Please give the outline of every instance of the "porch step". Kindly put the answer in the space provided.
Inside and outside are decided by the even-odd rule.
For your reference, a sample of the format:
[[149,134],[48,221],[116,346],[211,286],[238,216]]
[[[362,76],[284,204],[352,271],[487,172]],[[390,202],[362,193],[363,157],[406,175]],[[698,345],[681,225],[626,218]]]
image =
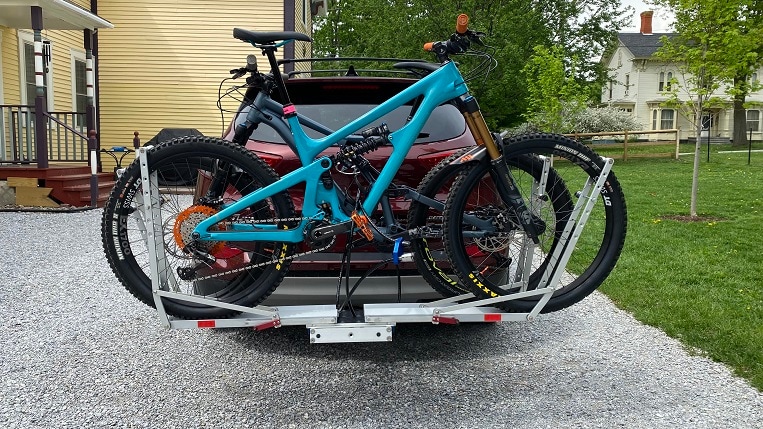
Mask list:
[[[35,178],[38,182],[38,186],[52,189],[50,197],[60,203],[70,205],[74,207],[90,207],[90,183],[91,175],[89,166],[75,165],[57,165],[42,169],[32,166],[14,166],[0,166],[0,180],[4,180],[8,177]],[[111,189],[115,185],[113,172],[98,173],[98,183],[97,206],[102,207],[105,203]]]
[[[90,186],[91,174],[74,174],[72,175],[51,177],[46,180],[46,186],[53,188],[52,197],[64,203],[77,207],[91,206],[91,188]],[[97,207],[103,207],[115,183],[113,174],[109,173],[98,173]]]

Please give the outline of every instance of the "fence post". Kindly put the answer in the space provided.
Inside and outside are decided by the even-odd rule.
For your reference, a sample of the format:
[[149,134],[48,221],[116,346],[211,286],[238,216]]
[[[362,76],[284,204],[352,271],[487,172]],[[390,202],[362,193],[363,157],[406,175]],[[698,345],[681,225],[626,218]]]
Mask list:
[[624,138],[624,143],[623,150],[624,148],[623,155],[623,161],[625,161],[627,160],[628,150],[628,144],[629,136],[628,131],[625,131]]

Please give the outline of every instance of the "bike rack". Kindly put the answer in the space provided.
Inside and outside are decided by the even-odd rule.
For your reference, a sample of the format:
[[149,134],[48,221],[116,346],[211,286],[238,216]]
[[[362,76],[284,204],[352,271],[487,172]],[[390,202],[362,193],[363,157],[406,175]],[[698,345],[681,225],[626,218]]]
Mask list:
[[[284,326],[306,326],[312,343],[369,342],[391,341],[396,323],[420,323],[447,324],[535,320],[558,287],[561,276],[613,164],[613,159],[605,158],[604,167],[596,180],[589,178],[566,225],[552,256],[558,263],[548,264],[540,282],[546,286],[527,291],[530,264],[535,248],[531,241],[526,240],[522,257],[525,269],[517,271],[513,282],[503,287],[519,287],[519,292],[493,298],[462,302],[475,296],[470,294],[447,298],[423,304],[405,303],[364,304],[361,318],[349,320],[332,305],[300,305],[271,307],[265,306],[248,307],[232,304],[201,296],[170,291],[177,281],[167,265],[164,246],[158,182],[155,173],[149,174],[146,153],[151,147],[138,148],[143,193],[137,197],[143,200],[143,219],[138,219],[145,227],[145,239],[149,257],[154,302],[163,326],[169,329],[232,328],[248,327],[259,331]],[[170,317],[165,310],[161,298],[168,298],[239,311],[239,315],[230,318],[189,320]],[[540,295],[540,299],[531,311],[524,313],[508,313],[490,306],[496,303]],[[545,189],[545,180],[551,164],[550,159],[543,157],[545,171],[535,190],[535,197],[541,197]]]

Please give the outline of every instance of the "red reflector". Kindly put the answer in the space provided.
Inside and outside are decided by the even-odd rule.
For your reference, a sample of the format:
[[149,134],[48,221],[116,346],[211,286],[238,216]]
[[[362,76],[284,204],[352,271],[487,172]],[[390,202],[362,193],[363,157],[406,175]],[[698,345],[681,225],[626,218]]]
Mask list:
[[197,327],[200,328],[213,328],[217,325],[216,324],[215,320],[201,320],[197,321]]
[[502,319],[501,314],[497,313],[493,313],[495,314],[484,314],[484,321],[487,322],[500,322]]

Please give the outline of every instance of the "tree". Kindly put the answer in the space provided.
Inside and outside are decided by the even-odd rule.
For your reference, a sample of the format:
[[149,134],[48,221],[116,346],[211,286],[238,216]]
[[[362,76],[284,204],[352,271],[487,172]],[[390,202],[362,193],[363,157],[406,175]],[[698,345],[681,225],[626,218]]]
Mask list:
[[[749,80],[752,72],[763,65],[763,3],[759,0],[652,0],[656,4],[669,7],[675,14],[676,19],[674,26],[681,43],[696,43],[704,38],[706,53],[705,61],[715,65],[717,78],[726,84],[726,93],[733,99],[733,130],[732,141],[736,146],[745,142],[746,121],[745,102],[747,95],[760,88]],[[712,29],[713,35],[705,33],[708,29]]]
[[582,87],[576,79],[576,61],[569,69],[565,68],[562,48],[557,45],[550,49],[539,45],[534,47],[534,53],[523,69],[526,80],[529,97],[528,102],[528,107],[525,118],[542,130],[557,133],[571,132],[572,120],[578,112],[586,108],[585,97]]
[[[665,105],[676,108],[685,117],[694,124],[696,137],[690,207],[690,217],[697,217],[697,197],[702,125],[702,117],[727,71],[725,61],[721,59],[722,55],[716,48],[725,36],[720,29],[723,24],[712,18],[722,6],[714,0],[677,0],[686,7],[676,11],[676,27],[684,31],[673,37],[662,36],[662,45],[655,55],[663,60],[677,63],[681,79],[674,78],[670,83],[668,92],[670,99]],[[691,22],[691,24],[678,24],[678,19]],[[686,8],[691,4],[693,9]]]
[[[333,0],[329,6],[327,16],[316,21],[314,50],[318,56],[383,56],[401,58],[422,58],[433,60],[422,49],[423,42],[444,39],[453,32],[456,16],[460,13],[469,14],[471,28],[488,33],[485,42],[492,47],[498,66],[487,78],[480,76],[468,82],[470,89],[478,98],[487,120],[494,126],[506,126],[520,122],[527,107],[527,83],[521,72],[535,45],[551,46],[557,44],[563,47],[565,61],[576,56],[580,59],[579,68],[594,101],[606,76],[597,59],[623,25],[625,10],[618,3],[607,0],[538,0],[530,2],[523,0],[383,0]],[[465,55],[456,58],[463,72],[479,66]]]

